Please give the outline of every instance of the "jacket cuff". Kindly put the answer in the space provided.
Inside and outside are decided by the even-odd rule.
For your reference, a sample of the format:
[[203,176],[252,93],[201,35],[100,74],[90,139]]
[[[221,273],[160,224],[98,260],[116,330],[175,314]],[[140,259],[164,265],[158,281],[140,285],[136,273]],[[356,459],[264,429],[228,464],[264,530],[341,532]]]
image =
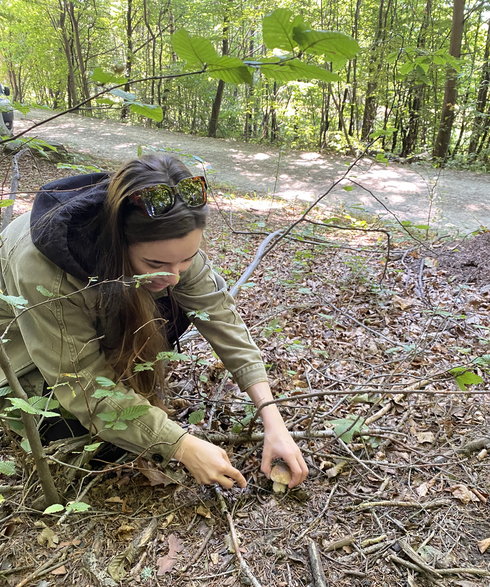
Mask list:
[[261,362],[248,365],[233,373],[233,378],[239,387],[241,391],[244,391],[254,384],[261,382],[268,381],[268,379],[264,364]]

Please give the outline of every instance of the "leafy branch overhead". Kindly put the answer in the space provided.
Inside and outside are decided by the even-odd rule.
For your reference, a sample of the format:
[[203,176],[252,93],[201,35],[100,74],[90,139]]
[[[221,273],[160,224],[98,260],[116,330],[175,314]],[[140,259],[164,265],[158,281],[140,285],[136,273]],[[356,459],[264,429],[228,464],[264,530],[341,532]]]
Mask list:
[[252,83],[253,70],[258,70],[267,78],[282,82],[304,79],[316,79],[329,82],[339,79],[337,74],[313,63],[305,61],[305,56],[323,56],[326,61],[332,63],[332,69],[338,69],[359,52],[359,45],[351,36],[340,32],[316,30],[300,16],[294,16],[290,10],[281,8],[262,19],[263,43],[274,55],[256,60],[241,60],[235,57],[219,55],[208,38],[197,36],[192,36],[186,31],[182,29],[172,35],[173,48],[179,57],[186,62],[187,67],[201,67],[212,77],[231,83]]
[[[330,82],[339,80],[339,75],[334,72],[359,53],[359,45],[352,37],[341,32],[316,30],[300,16],[294,16],[291,10],[280,8],[262,19],[263,42],[272,55],[256,59],[242,59],[228,55],[219,55],[209,38],[192,35],[185,29],[178,30],[171,37],[173,49],[180,59],[185,62],[189,74],[204,73],[210,77],[234,84],[253,84],[253,72],[259,72],[267,79],[282,83],[297,80],[318,80]],[[120,87],[138,81],[129,79],[106,71],[98,67],[92,73],[92,81],[103,86],[111,84],[114,86],[95,98],[96,103],[102,106],[112,106],[121,104],[129,108],[133,113],[147,117],[158,122],[164,117],[161,106],[145,103],[139,100],[136,94],[124,90]],[[324,58],[324,66],[318,65],[318,57]],[[177,75],[160,76],[171,79]],[[332,64],[326,68],[327,63]]]

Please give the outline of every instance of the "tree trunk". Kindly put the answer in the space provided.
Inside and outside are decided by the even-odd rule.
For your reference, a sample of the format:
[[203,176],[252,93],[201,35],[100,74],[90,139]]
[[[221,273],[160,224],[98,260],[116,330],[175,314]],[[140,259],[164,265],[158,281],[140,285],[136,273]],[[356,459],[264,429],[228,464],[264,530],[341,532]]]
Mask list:
[[[361,141],[368,141],[369,136],[374,129],[377,107],[377,94],[379,71],[379,59],[378,50],[381,46],[385,37],[385,0],[380,0],[378,12],[378,17],[376,29],[374,35],[374,40],[371,49],[371,57],[369,67],[368,77],[361,135]],[[389,0],[386,12],[389,10],[390,4]]]
[[[406,132],[403,133],[402,142],[401,157],[406,157],[414,152],[418,141],[421,109],[424,103],[426,84],[415,80],[410,84],[408,101],[409,105],[409,119]],[[427,0],[424,12],[424,17],[419,32],[417,44],[417,48],[424,50],[426,46],[427,32],[431,20],[432,10],[432,0]]]
[[475,159],[483,144],[484,140],[482,140],[485,127],[490,117],[490,112],[485,113],[487,105],[488,93],[490,85],[490,20],[488,26],[484,57],[481,76],[476,105],[476,112],[471,135],[470,143],[468,149],[470,156]]
[[[222,103],[225,84],[224,80],[219,80],[215,97],[213,101],[210,119],[209,120],[207,137],[216,138],[217,134],[219,116]],[[228,37],[229,29],[229,19],[228,12],[225,10],[223,17],[222,57],[229,54],[229,41]]]
[[[126,23],[126,55],[125,74],[127,79],[130,80],[132,74],[133,56],[133,0],[127,0]],[[129,115],[129,106],[123,105],[120,116],[121,120],[126,120]],[[124,86],[124,91],[130,92],[131,88],[130,83],[126,83]]]
[[[443,163],[447,158],[451,136],[455,115],[455,111],[457,100],[457,72],[453,67],[449,67],[446,74],[446,81],[439,128],[434,147],[433,156]],[[450,55],[458,59],[461,54],[461,48],[464,26],[464,14],[465,0],[454,0],[453,5],[453,13],[450,43]]]
[[[78,63],[78,66],[82,91],[82,96],[84,100],[88,99],[90,96],[90,92],[85,61],[83,57],[82,48],[80,38],[78,18],[76,18],[74,5],[71,1],[66,3],[66,11],[69,17],[72,30],[72,36],[75,56]],[[88,102],[86,107],[91,108],[90,102]]]

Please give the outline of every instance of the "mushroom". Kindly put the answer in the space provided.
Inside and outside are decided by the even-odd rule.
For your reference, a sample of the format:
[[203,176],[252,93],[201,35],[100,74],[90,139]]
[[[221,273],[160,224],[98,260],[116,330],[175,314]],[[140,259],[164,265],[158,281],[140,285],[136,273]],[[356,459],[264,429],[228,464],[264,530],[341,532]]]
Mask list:
[[291,480],[291,474],[289,469],[287,465],[282,462],[278,462],[273,466],[271,470],[270,477],[273,482],[273,491],[276,493],[285,493],[286,490]]

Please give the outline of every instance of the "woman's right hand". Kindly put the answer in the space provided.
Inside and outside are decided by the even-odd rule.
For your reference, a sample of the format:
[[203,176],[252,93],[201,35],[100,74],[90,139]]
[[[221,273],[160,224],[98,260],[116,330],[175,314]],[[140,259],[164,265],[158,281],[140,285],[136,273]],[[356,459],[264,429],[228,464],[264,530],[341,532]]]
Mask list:
[[184,465],[194,477],[198,483],[207,485],[210,484],[219,483],[223,488],[228,489],[232,487],[235,482],[242,488],[246,486],[247,482],[241,473],[231,465],[228,455],[224,450],[217,446],[186,433],[173,457]]

